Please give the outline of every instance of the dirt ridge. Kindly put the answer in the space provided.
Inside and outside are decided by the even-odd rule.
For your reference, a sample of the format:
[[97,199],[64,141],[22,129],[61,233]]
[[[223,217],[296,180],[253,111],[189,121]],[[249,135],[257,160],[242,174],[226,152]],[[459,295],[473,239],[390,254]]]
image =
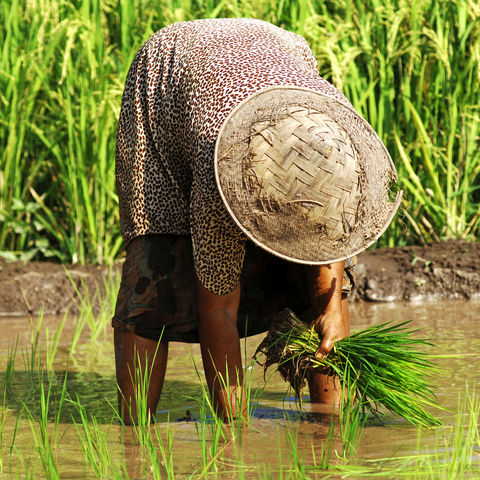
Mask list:
[[[438,299],[473,298],[480,298],[480,242],[446,241],[427,246],[412,246],[368,251],[359,255],[356,269],[357,285],[351,297],[352,301],[391,302],[396,301],[422,301]],[[120,273],[121,264],[110,268],[103,266],[64,266],[50,262],[8,263],[0,257],[0,316],[25,316],[31,314],[36,315],[42,311],[46,314],[62,314],[68,310],[73,313],[78,312],[79,300],[77,292],[87,288],[91,299],[97,290],[104,291],[110,270]]]

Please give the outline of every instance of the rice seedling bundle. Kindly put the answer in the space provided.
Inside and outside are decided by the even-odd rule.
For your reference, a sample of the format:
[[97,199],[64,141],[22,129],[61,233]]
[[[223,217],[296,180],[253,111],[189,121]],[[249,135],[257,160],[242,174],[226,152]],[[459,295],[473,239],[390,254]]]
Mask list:
[[397,324],[385,323],[364,329],[336,342],[333,351],[325,357],[315,356],[321,340],[317,332],[295,316],[290,310],[286,309],[275,318],[267,335],[257,349],[255,357],[259,363],[258,356],[263,353],[266,359],[263,364],[265,371],[275,364],[283,379],[289,382],[300,401],[309,372],[317,370],[330,375],[337,375],[342,389],[346,389],[353,396],[355,404],[360,404],[362,409],[378,415],[380,405],[393,413],[402,417],[414,425],[423,427],[440,425],[440,421],[424,409],[430,406],[439,407],[435,400],[434,393],[429,381],[433,374],[438,373],[438,369],[418,347],[432,345],[428,341],[413,337],[414,330],[407,328],[408,321]]

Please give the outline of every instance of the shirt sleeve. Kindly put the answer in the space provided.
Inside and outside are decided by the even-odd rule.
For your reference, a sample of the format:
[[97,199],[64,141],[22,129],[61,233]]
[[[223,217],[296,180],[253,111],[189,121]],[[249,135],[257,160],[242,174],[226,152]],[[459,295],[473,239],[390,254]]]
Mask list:
[[197,277],[202,285],[214,294],[225,295],[231,293],[239,283],[244,261],[246,237],[236,225],[226,209],[221,198],[215,181],[212,155],[212,162],[197,164],[194,173],[191,202],[190,220],[194,263]]

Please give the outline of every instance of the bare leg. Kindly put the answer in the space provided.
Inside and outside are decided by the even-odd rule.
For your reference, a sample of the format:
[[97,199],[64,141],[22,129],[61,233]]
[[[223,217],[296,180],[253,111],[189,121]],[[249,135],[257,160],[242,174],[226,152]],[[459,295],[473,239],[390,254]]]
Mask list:
[[[330,377],[327,375],[312,372],[309,376],[308,380],[311,402],[315,403],[334,404],[339,404],[341,394],[338,379],[335,377]],[[341,303],[342,311],[342,318],[346,333],[349,332],[350,319],[347,295],[343,294]]]
[[239,336],[237,328],[237,315],[240,296],[240,287],[236,288],[231,294],[222,296],[216,295],[210,292],[197,282],[199,321],[199,332],[201,351],[205,374],[216,412],[223,415],[226,420],[236,417],[238,412],[244,419],[246,410],[243,386],[243,375]]
[[143,375],[151,373],[147,396],[147,410],[153,418],[161,393],[165,375],[168,353],[168,342],[163,341],[159,342],[141,337],[130,332],[126,332],[115,328],[114,333],[116,376],[119,389],[118,396],[119,411],[126,425],[137,421],[137,410],[135,398],[135,378],[134,373],[136,365],[141,367]]

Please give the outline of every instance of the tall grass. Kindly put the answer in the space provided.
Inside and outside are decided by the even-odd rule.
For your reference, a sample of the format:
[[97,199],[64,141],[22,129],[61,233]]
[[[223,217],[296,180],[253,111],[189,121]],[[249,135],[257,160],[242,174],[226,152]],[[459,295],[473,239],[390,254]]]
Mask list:
[[369,1],[346,0],[322,6],[310,23],[306,36],[320,60],[320,71],[325,72],[372,124],[391,152],[399,172],[400,183],[405,190],[404,218],[408,228],[394,224],[387,233],[386,240],[390,244],[406,241],[429,241],[445,237],[472,237],[478,235],[480,168],[480,93],[477,87],[480,81],[480,10],[476,4],[465,0]]
[[479,183],[480,165],[480,90],[480,7],[470,0],[341,0],[337,1],[293,0],[254,2],[250,0],[146,0],[76,1],[12,0],[0,4],[0,236],[0,251],[12,258],[56,258],[65,262],[111,263],[122,253],[114,180],[115,130],[126,71],[138,47],[156,30],[171,22],[206,17],[256,17],[304,35],[318,58],[320,73],[341,89],[378,132],[395,160],[405,192],[403,222],[394,222],[382,242],[389,245],[447,237],[474,237],[479,235],[480,201]]

